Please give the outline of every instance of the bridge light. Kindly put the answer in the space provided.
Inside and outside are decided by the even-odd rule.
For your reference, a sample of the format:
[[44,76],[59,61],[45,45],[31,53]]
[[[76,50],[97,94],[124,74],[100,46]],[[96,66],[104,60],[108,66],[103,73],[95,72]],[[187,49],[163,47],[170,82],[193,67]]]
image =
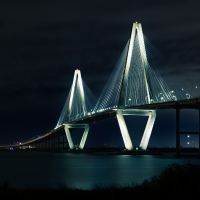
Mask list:
[[197,88],[197,87],[198,86],[194,87]]
[[183,87],[182,90],[184,90]]
[[129,100],[130,101],[131,101],[130,97]]

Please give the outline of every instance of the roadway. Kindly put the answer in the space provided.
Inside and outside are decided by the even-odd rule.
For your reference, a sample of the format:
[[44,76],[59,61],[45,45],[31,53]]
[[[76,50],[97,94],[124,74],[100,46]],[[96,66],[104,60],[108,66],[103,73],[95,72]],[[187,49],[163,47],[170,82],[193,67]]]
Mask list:
[[[196,98],[192,99],[182,100],[167,102],[163,102],[150,104],[134,106],[130,107],[126,107],[126,109],[137,109],[152,110],[171,109],[200,109],[200,98]],[[116,109],[111,109],[100,113],[95,113],[76,120],[70,122],[70,124],[89,124],[96,123],[99,121],[111,118],[116,118]],[[2,146],[0,146],[1,150],[3,147],[3,149],[11,147],[18,147],[27,146],[33,143],[35,143],[39,141],[39,140],[43,140],[48,137],[53,135],[61,129],[65,128],[64,127],[64,125],[61,126],[41,136],[27,141],[20,144],[14,144]]]

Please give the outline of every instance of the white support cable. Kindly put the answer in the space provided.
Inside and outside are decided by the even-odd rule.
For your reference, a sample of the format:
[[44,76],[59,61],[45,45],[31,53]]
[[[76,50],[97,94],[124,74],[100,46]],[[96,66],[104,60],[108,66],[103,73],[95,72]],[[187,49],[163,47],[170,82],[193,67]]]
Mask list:
[[68,107],[67,112],[67,121],[69,122],[70,119],[69,118],[71,111],[73,98],[74,96],[75,84],[76,82],[77,70],[75,70],[74,75],[73,81],[70,94],[70,98]]
[[[83,84],[81,76],[80,70],[75,70],[75,71],[72,85],[68,99],[70,99],[65,103],[67,103],[64,108],[65,109],[66,109],[66,118],[67,125],[66,123],[64,127],[66,134],[70,149],[74,149],[75,147],[73,143],[69,129],[72,128],[85,128],[79,147],[81,149],[83,149],[85,144],[86,139],[88,134],[89,129],[89,125],[85,124],[71,124],[69,123],[71,119],[73,120],[80,117],[79,115],[86,115],[87,113],[86,100],[84,91]],[[67,106],[67,110],[66,108]]]
[[[152,46],[150,46],[150,55],[146,49],[146,41],[144,41],[144,37],[142,31],[142,26],[138,23],[134,23],[132,29],[131,37],[122,54],[102,93],[95,106],[91,104],[85,95],[84,85],[81,78],[80,72],[75,73],[68,103],[68,122],[73,119],[73,120],[89,113],[98,111],[102,112],[111,108],[115,107],[125,108],[131,106],[151,103],[151,101],[155,102],[170,101],[177,99],[183,99],[191,95],[188,91],[185,92],[188,88],[192,86],[190,82],[184,82],[184,92],[177,90],[177,97],[172,93],[172,89],[167,85],[165,80],[161,76],[159,69],[159,60],[152,61],[149,57],[155,57]],[[151,111],[152,114],[149,117],[141,143],[140,148],[145,149],[148,143],[149,137],[149,130],[152,130],[156,115],[155,111]],[[128,131],[123,117],[124,111],[119,110],[117,116],[123,138],[127,136]],[[198,91],[193,88],[191,94],[197,95]],[[177,81],[173,77],[169,79],[176,83]],[[130,144],[125,144],[130,149],[131,149]],[[65,116],[63,113],[61,119]],[[180,85],[178,81],[177,86]],[[59,119],[59,125],[61,120]]]
[[67,98],[62,111],[56,126],[55,128],[59,127],[60,126],[64,123],[65,123],[67,111],[68,107],[69,101],[71,90],[71,88]]
[[146,53],[144,42],[143,34],[142,29],[142,27],[140,23],[137,23],[137,27],[138,33],[139,44],[141,55],[142,60],[143,64],[144,76],[146,88],[147,93],[148,97],[148,103],[150,103],[150,97],[149,90],[150,92],[148,81],[147,82],[146,68],[148,68],[148,63]]
[[[188,79],[187,75],[184,75],[180,69],[173,65],[168,65],[170,64],[165,61],[167,60],[164,61],[163,57],[156,49],[148,40],[145,36],[145,44],[147,45],[148,55],[153,61],[153,70],[156,74],[156,76],[158,79],[158,84],[162,84],[164,88],[163,89],[163,95],[165,95],[164,99],[167,101],[186,99],[188,94],[189,94],[189,96],[195,97],[199,96],[200,92],[200,91],[196,90],[195,85],[198,85],[195,83],[190,79]],[[165,73],[163,78],[161,78],[160,71],[162,72],[162,70],[168,68],[168,72],[171,68],[172,75],[171,73]],[[174,68],[179,72],[179,76],[173,76],[174,70]],[[174,95],[170,95],[172,90],[174,91]],[[168,86],[169,87],[165,87],[167,82]],[[182,88],[184,88],[183,92]],[[163,67],[162,68],[162,69],[159,68]],[[156,84],[151,84],[154,85]]]
[[75,70],[79,72],[77,72],[78,78],[78,82],[81,94],[81,101],[84,114],[84,116],[87,112],[85,104],[85,97],[84,93],[82,80],[80,70]]
[[[70,122],[70,120],[74,120],[76,117],[78,115],[83,112],[83,115],[86,115],[87,113],[87,111],[85,97],[83,86],[83,84],[81,76],[80,70],[77,69],[76,71],[75,69],[73,81],[71,89],[69,102],[67,110],[67,118],[66,122]],[[73,106],[71,105],[76,104]],[[76,93],[74,92],[77,91]],[[76,99],[75,101],[73,100]],[[71,116],[73,117],[70,117]]]
[[124,71],[123,82],[121,88],[121,89],[118,106],[120,108],[122,108],[127,105],[126,104],[127,90],[129,73],[131,65],[134,49],[135,47],[137,50],[137,41],[134,41],[138,38],[140,52],[140,56],[142,63],[142,68],[144,77],[147,96],[148,101],[146,102],[149,103],[150,103],[150,88],[147,78],[147,74],[148,63],[145,48],[143,35],[142,31],[142,27],[140,23],[133,23],[133,25],[131,35],[128,52],[126,61],[126,65]]
[[123,108],[124,106],[125,98],[126,94],[126,90],[128,79],[128,77],[131,61],[133,48],[134,42],[136,31],[136,27],[137,27],[136,23],[133,23],[133,25],[131,35],[128,51],[126,62],[124,70],[123,81],[121,87],[121,91],[120,93],[118,106],[119,108]]
[[126,58],[128,47],[129,42],[128,42],[125,47],[114,69],[105,86],[94,108],[94,110],[99,110],[103,109],[107,107],[112,107],[117,106],[119,96],[119,92],[123,75],[123,71],[126,59]]
[[[126,94],[129,95],[125,97],[126,105],[128,101],[129,103],[129,98],[134,99],[135,99],[135,101],[130,103],[133,105],[143,104],[137,100],[141,99],[140,100],[145,98],[147,95],[145,87],[145,84],[143,84],[144,80],[144,74],[143,76],[144,70],[143,72],[142,66],[141,55],[139,46],[138,37],[136,37],[134,45],[136,45],[135,46],[132,53],[131,65],[130,67],[128,80],[126,90]],[[131,96],[131,94],[133,95],[135,96]],[[138,98],[139,97],[141,98]]]
[[93,111],[95,105],[97,100],[96,98],[91,91],[84,82],[82,79],[83,85],[83,86],[85,97],[85,103],[87,111]]

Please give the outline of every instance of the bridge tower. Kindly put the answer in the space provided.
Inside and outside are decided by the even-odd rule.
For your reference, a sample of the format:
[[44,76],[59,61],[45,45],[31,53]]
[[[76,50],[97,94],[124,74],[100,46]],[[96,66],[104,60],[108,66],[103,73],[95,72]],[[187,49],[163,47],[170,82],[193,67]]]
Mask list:
[[69,96],[69,101],[67,107],[67,113],[66,118],[67,123],[64,126],[65,131],[66,135],[69,145],[70,149],[75,149],[69,129],[72,128],[83,128],[85,129],[79,146],[79,149],[83,149],[86,141],[89,130],[89,125],[87,124],[71,124],[69,123],[70,119],[70,114],[72,110],[72,103],[74,99],[75,88],[78,87],[80,92],[81,103],[84,116],[87,112],[85,100],[85,96],[84,92],[82,79],[80,70],[76,69],[78,70],[75,70],[73,81]]
[[146,53],[143,35],[142,28],[141,24],[136,22],[137,23],[133,23],[130,41],[125,65],[124,70],[123,76],[120,93],[118,104],[117,114],[117,118],[121,132],[124,142],[126,149],[131,150],[135,148],[132,143],[126,124],[123,115],[132,115],[145,116],[149,116],[145,130],[142,139],[140,143],[139,148],[143,150],[146,150],[152,130],[155,120],[156,116],[156,112],[153,110],[146,110],[126,109],[126,108],[125,102],[126,94],[127,83],[128,85],[129,70],[131,66],[131,60],[134,47],[134,43],[136,35],[137,33],[138,35],[140,54],[142,62],[142,66],[144,77],[145,86],[146,90],[148,103],[150,104],[151,102],[152,91],[149,76],[149,67]]

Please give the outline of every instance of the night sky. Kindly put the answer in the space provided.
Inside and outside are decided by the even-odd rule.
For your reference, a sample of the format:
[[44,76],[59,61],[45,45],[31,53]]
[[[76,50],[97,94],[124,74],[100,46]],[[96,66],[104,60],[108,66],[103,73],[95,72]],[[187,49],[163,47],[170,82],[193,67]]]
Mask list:
[[[83,0],[64,1],[59,0],[49,1],[36,0],[22,1],[18,0],[6,1],[2,0],[0,4],[0,92],[1,96],[0,111],[1,126],[0,133],[0,144],[8,144],[25,140],[39,134],[44,134],[53,129],[56,125],[71,86],[75,69],[80,69],[84,81],[97,98],[99,96],[129,38],[133,22],[137,21],[142,23],[143,33],[166,58],[173,61],[189,79],[199,80],[200,68],[200,0],[170,0],[166,1],[144,0],[137,1],[133,0]],[[175,110],[159,110],[149,144],[151,146],[161,147],[165,146],[170,147],[175,146]],[[116,118],[91,125],[86,145],[124,146]],[[139,145],[140,140],[147,118],[143,117],[126,117],[128,127],[134,145]],[[198,111],[182,110],[181,127],[183,131],[197,131],[198,125]],[[188,140],[186,135],[181,137],[181,145],[186,147],[189,140],[191,146],[198,146],[197,137],[192,135]],[[80,133],[74,133],[75,143],[78,143]]]

